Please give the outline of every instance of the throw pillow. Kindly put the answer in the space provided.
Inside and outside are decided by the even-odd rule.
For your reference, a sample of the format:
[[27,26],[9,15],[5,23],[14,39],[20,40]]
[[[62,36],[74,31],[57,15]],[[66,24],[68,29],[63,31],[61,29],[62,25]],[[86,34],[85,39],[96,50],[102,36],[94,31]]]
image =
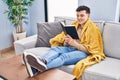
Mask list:
[[49,40],[54,37],[58,34],[62,32],[62,26],[60,22],[46,22],[42,23],[37,23],[37,40],[36,47],[50,47],[50,45]]

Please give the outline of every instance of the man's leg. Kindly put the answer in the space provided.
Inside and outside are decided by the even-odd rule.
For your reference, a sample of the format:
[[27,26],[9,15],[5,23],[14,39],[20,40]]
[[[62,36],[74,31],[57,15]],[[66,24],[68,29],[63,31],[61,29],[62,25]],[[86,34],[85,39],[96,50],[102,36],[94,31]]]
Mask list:
[[[44,62],[44,58],[42,58],[34,55],[35,54],[29,53],[24,52],[23,56],[24,55],[25,55],[23,59],[25,60],[23,61],[27,64],[25,64],[29,75],[31,76],[35,76],[33,75],[39,71],[40,72],[41,72],[45,71],[47,68]],[[50,52],[49,50],[48,53],[47,52],[45,56],[48,58],[45,58],[46,60],[50,61],[55,58],[59,56],[62,52],[67,52],[64,50],[67,50],[66,47],[53,47],[55,48],[51,48]]]
[[[57,59],[55,58],[59,58],[57,57],[61,56],[61,54],[63,54],[67,52],[75,51],[76,49],[77,48],[67,47],[56,47],[52,48],[49,52],[48,50],[48,54],[47,52],[45,56],[44,54],[44,58],[46,59],[47,63],[48,64],[53,61]],[[29,64],[36,69],[37,69],[41,72],[45,71],[46,69],[50,69],[46,67],[48,66],[45,65],[45,63],[43,63],[43,61],[33,54],[29,54],[31,53],[27,54],[29,53],[25,54],[28,55],[26,57],[28,65]],[[53,64],[54,65],[55,64],[59,64],[59,62],[60,61],[61,61],[60,64],[61,66],[61,63],[65,61],[62,61],[61,60],[63,58],[60,58],[60,60],[59,59],[57,60],[58,62]],[[52,67],[50,68],[54,68],[56,67]],[[59,66],[59,65],[55,65],[58,66]]]
[[78,61],[83,59],[87,57],[89,55],[86,53],[81,51],[75,50],[77,51],[74,51],[66,53],[61,54],[61,55],[47,64],[47,67],[48,69],[61,67],[61,66],[65,65],[69,65],[77,63]]
[[69,47],[55,47],[51,48],[44,56],[43,54],[43,57],[46,61],[48,64],[50,62],[61,55],[61,54],[69,52],[76,50],[75,48]]

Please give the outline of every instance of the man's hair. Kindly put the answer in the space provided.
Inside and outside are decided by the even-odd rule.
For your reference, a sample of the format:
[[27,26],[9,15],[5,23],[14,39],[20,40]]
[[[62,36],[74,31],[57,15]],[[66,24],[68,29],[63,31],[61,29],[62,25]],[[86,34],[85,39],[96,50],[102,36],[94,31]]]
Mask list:
[[76,10],[77,12],[85,10],[87,14],[88,12],[90,15],[90,8],[86,6],[82,5],[84,6],[79,6]]

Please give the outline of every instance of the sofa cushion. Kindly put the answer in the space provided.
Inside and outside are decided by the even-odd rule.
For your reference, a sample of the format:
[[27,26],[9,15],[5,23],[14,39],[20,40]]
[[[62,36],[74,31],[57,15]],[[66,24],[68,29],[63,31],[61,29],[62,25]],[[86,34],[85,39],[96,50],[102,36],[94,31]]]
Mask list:
[[51,47],[37,47],[35,48],[27,49],[23,52],[32,53],[37,56],[42,56],[46,53],[47,53],[50,48]]
[[108,57],[103,61],[101,61],[101,62],[90,67],[86,69],[84,73],[83,72],[82,80],[120,80],[120,68],[119,70],[120,64],[120,60]]
[[103,30],[105,22],[103,21],[94,21],[94,22],[98,27],[100,30],[101,34],[103,34]]
[[[120,80],[120,68],[119,70],[120,64],[120,60],[108,57],[107,58],[99,63],[96,64],[87,68],[84,72],[82,76],[82,80]],[[72,74],[72,73],[74,66],[75,65],[71,65],[67,66],[63,66],[59,68],[64,71]]]
[[43,23],[37,23],[37,31],[38,29],[37,36],[37,40],[36,47],[50,47],[49,40],[58,34],[61,33],[62,29],[60,22],[45,22]]
[[59,67],[59,69],[71,74],[72,74],[73,70],[73,69],[75,65],[67,65]]
[[76,19],[77,18],[70,17],[58,16],[56,16],[54,21],[64,21],[66,25],[71,24],[71,22],[75,21]]
[[120,59],[120,35],[119,37],[120,33],[120,23],[110,22],[106,22],[104,27],[103,36],[104,48],[104,52],[107,56]]

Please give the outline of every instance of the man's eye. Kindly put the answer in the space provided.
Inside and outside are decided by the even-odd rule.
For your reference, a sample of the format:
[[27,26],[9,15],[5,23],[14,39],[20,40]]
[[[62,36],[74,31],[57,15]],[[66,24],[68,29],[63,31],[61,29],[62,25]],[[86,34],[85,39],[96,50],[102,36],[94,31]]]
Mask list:
[[76,16],[79,17],[79,15]]
[[77,17],[84,17],[84,15],[77,15]]

